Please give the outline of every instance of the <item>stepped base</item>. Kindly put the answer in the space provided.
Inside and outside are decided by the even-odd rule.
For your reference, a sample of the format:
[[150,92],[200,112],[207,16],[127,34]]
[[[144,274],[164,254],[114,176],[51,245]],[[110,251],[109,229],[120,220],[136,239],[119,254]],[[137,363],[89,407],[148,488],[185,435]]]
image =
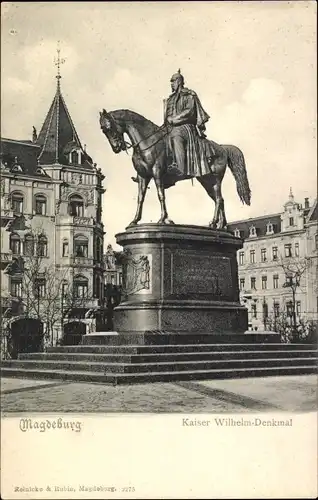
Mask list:
[[226,369],[176,372],[156,372],[149,374],[144,373],[122,374],[103,374],[95,372],[60,371],[36,370],[24,370],[16,368],[8,368],[2,369],[2,377],[24,378],[42,380],[61,380],[79,382],[88,382],[113,385],[128,384],[137,384],[161,382],[168,382],[192,380],[234,379],[238,378],[257,377],[279,376],[286,375],[303,375],[317,373],[317,369],[312,366],[297,366],[295,367],[256,368],[250,369],[243,368],[230,370]]
[[280,334],[275,332],[265,332],[255,333],[255,332],[219,334],[205,333],[199,333],[193,334],[186,332],[173,333],[163,332],[162,333],[156,332],[130,332],[111,335],[91,334],[83,336],[81,344],[86,345],[168,345],[183,344],[187,345],[206,344],[229,343],[274,343],[280,343]]
[[[9,377],[44,379],[57,379],[82,382],[96,382],[106,384],[128,384],[185,380],[269,376],[316,373],[318,353],[316,345],[248,342],[241,343],[227,342],[212,343],[180,344],[175,343],[135,344],[120,343],[124,339],[119,335],[96,335],[106,343],[92,345],[84,343],[77,346],[62,346],[49,348],[47,353],[39,353],[21,354],[19,360],[7,360],[2,363],[2,376]],[[158,339],[159,335],[146,335],[144,339]],[[251,339],[250,334],[243,338]],[[168,338],[163,335],[163,340]]]

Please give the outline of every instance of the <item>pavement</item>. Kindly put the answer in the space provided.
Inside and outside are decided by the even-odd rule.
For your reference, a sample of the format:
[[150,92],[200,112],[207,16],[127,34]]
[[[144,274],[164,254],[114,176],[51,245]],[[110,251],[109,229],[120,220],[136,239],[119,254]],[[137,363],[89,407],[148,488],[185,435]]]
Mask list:
[[41,412],[76,413],[187,413],[233,413],[285,411],[292,412],[304,412],[317,411],[317,375],[295,375],[258,378],[194,381],[113,386],[93,383],[78,383],[63,381],[32,380],[12,378],[1,378],[1,404],[3,416],[9,416],[15,413],[27,412],[37,413]]

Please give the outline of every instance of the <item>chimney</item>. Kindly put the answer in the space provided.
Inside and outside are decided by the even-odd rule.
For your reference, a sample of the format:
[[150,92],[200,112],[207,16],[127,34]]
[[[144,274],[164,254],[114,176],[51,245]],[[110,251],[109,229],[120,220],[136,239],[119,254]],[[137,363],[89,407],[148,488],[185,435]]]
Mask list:
[[310,207],[309,202],[309,198],[307,197],[305,197],[304,206],[305,209],[308,209]]

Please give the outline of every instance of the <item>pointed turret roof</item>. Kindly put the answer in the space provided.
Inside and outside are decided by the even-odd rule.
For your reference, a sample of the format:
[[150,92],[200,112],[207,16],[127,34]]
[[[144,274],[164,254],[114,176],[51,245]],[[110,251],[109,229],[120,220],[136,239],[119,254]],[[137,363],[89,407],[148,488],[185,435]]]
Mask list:
[[[92,160],[83,149],[74,125],[61,92],[60,80],[61,76],[58,72],[57,79],[57,87],[55,95],[42,127],[35,143],[41,146],[41,152],[38,158],[38,162],[43,165],[58,164],[70,164],[69,157],[69,153],[74,150],[81,151],[81,165],[86,168],[93,168]],[[73,165],[79,165],[79,162],[71,163]]]

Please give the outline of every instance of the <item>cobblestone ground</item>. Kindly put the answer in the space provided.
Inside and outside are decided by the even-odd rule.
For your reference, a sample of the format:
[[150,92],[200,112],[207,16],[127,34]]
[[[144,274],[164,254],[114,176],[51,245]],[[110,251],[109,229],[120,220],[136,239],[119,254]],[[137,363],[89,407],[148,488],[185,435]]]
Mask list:
[[78,383],[58,381],[36,381],[21,379],[3,378],[1,382],[2,416],[23,412],[65,412],[86,413],[109,412],[172,413],[217,413],[232,412],[230,413],[265,411],[317,411],[317,378],[314,374],[305,376],[294,376],[238,379],[234,380],[219,380],[145,384],[130,386],[112,386],[90,383]]

